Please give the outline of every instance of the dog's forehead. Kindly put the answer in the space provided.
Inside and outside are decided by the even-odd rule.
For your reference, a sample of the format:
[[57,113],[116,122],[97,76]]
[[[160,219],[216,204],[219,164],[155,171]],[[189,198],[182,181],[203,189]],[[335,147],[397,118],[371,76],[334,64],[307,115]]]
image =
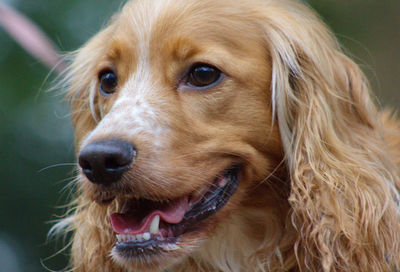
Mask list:
[[157,79],[176,79],[178,70],[183,70],[185,65],[189,65],[195,62],[209,62],[217,67],[224,66],[232,66],[232,60],[247,59],[250,51],[255,54],[259,51],[264,51],[264,42],[261,38],[263,31],[252,17],[256,11],[245,5],[248,0],[239,1],[223,0],[212,1],[208,0],[140,0],[128,2],[114,22],[113,40],[107,50],[109,55],[121,55],[117,61],[122,68],[118,71],[122,83],[129,81],[132,77],[141,78],[134,74],[149,73]]
[[118,62],[118,72],[122,84],[128,83],[132,86],[139,81],[142,86],[145,80],[151,81],[153,86],[155,80],[170,78],[176,79],[178,70],[182,70],[184,65],[190,65],[193,61],[204,62],[210,61],[213,65],[218,66],[213,60],[218,60],[221,64],[230,63],[233,58],[238,59],[242,54],[247,56],[250,49],[254,53],[257,49],[254,42],[259,43],[261,34],[255,31],[255,26],[248,15],[254,11],[246,10],[240,1],[222,0],[211,1],[207,0],[198,1],[190,0],[139,0],[128,2],[114,22],[113,40],[107,50],[109,56],[120,55]]
[[[243,47],[247,44],[246,41],[259,39],[261,32],[254,31],[257,27],[253,16],[257,11],[251,8],[251,6],[246,4],[249,0],[238,1],[226,0],[150,0],[138,0],[127,3],[118,17],[115,23],[119,25],[116,32],[117,37],[119,35],[131,38],[131,42],[135,45],[135,49],[140,54],[140,49],[146,47],[150,47],[152,52],[164,50],[172,43],[178,44],[182,45],[182,36],[188,41],[196,42],[197,44],[206,43],[208,47],[214,42],[232,49]],[[182,51],[187,50],[187,45],[181,50]]]

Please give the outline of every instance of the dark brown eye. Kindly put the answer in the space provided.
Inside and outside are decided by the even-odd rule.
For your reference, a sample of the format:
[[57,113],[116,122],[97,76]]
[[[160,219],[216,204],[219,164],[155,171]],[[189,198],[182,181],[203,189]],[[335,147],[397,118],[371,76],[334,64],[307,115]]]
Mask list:
[[191,69],[188,75],[188,77],[187,82],[190,87],[206,87],[218,81],[221,77],[221,71],[216,68],[209,65],[203,64],[198,64]]
[[99,86],[101,93],[107,96],[115,92],[118,82],[118,80],[116,74],[111,70],[104,70],[106,71],[102,71],[99,75]]

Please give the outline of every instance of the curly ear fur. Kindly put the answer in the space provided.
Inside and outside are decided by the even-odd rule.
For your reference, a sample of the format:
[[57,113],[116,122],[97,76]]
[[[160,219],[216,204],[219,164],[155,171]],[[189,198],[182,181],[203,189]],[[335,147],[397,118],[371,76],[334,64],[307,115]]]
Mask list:
[[390,153],[384,133],[383,122],[370,99],[367,81],[357,65],[341,52],[336,41],[319,19],[306,8],[301,5],[291,4],[291,8],[281,12],[282,5],[269,5],[265,11],[268,15],[266,30],[273,70],[272,87],[274,106],[280,129],[291,179],[291,192],[289,200],[293,210],[292,221],[300,235],[296,244],[296,255],[302,271],[397,271],[400,267],[400,248],[399,169]]

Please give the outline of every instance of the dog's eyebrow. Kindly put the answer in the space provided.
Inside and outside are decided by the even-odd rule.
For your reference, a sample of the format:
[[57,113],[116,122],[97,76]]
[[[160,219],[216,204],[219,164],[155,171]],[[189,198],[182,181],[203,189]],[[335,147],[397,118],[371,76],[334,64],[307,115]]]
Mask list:
[[192,43],[185,39],[176,39],[178,40],[172,42],[169,46],[173,47],[172,54],[173,58],[174,58],[179,61],[183,61],[188,59],[200,52],[199,48]]

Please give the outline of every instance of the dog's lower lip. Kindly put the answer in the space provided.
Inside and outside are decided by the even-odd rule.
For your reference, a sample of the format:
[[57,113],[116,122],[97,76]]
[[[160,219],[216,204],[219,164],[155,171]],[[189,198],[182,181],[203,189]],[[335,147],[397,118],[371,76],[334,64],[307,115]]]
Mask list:
[[[236,190],[240,180],[241,165],[235,164],[223,171],[214,181],[214,186],[210,186],[208,190],[200,197],[196,197],[196,201],[191,205],[185,213],[182,220],[176,224],[170,224],[163,222],[168,230],[162,233],[154,234],[148,232],[138,235],[140,236],[119,234],[114,250],[118,252],[122,256],[134,256],[141,254],[153,255],[165,251],[176,249],[174,245],[178,242],[180,237],[186,233],[201,229],[200,223],[205,219],[214,214],[225,205]],[[221,183],[221,177],[227,181]]]

